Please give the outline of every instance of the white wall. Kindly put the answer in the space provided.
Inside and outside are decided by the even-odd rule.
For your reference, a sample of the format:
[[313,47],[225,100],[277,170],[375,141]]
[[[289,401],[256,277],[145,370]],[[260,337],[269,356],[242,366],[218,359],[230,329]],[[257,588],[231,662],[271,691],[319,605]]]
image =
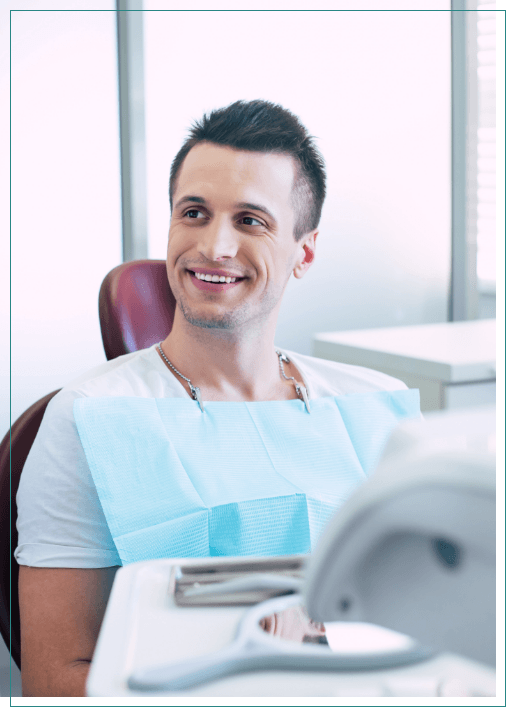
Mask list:
[[[80,11],[97,5],[91,1],[54,3],[55,8],[74,8],[78,11],[18,11],[12,13],[12,347],[12,421],[33,402],[52,390],[58,388],[83,371],[105,361],[98,321],[98,293],[101,281],[110,269],[121,262],[121,223],[116,33],[114,0],[101,0],[102,11]],[[0,346],[2,350],[0,436],[4,435],[9,425],[8,327],[2,326]],[[2,291],[2,322],[8,321],[8,299]],[[2,89],[9,65],[2,61]],[[24,2],[23,10],[38,7],[38,2]],[[2,37],[5,33],[6,14],[2,12]],[[3,243],[2,257],[9,254]],[[51,10],[51,3],[44,3],[44,9]]]
[[[317,244],[317,261],[303,281],[290,281],[281,311],[276,343],[309,354],[313,332],[442,321],[447,319],[450,266],[450,155],[450,0],[425,3],[403,0],[404,11],[201,12],[156,11],[162,4],[156,0],[145,0],[145,49],[149,256],[165,258],[169,215],[167,188],[170,165],[193,119],[200,118],[203,112],[237,100],[261,98],[277,102],[296,113],[317,141],[328,165],[328,192]],[[379,7],[370,1],[364,9]]]

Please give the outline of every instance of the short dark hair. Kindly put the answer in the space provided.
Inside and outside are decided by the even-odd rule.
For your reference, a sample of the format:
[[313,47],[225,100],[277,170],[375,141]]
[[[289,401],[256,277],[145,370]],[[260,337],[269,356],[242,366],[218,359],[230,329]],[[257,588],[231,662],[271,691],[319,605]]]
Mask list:
[[170,170],[169,193],[171,211],[176,179],[182,164],[191,149],[202,141],[246,151],[283,154],[293,157],[296,167],[296,172],[292,195],[296,217],[294,236],[296,241],[318,226],[326,191],[325,185],[326,179],[324,160],[314,143],[314,139],[295,115],[281,106],[264,100],[255,100],[248,102],[239,100],[226,107],[213,111],[192,125],[187,139],[174,159]]

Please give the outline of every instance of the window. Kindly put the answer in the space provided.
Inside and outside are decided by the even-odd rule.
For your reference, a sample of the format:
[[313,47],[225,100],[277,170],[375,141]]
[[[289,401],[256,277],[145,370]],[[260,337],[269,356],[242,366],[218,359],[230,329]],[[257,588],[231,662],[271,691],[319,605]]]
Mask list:
[[495,3],[478,2],[477,19],[477,61],[476,65],[478,106],[477,115],[477,175],[476,179],[477,187],[477,272],[479,289],[484,292],[495,291],[496,243],[496,146],[495,142],[496,122],[496,102],[495,98],[496,82],[496,20]]

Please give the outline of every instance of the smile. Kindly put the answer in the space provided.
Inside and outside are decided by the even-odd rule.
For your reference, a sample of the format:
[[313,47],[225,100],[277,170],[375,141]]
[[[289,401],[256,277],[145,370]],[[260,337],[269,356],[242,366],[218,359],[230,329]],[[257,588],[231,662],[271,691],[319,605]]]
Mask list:
[[238,286],[245,278],[236,277],[205,273],[201,273],[188,270],[192,283],[199,289],[203,290],[220,292]]
[[208,282],[216,282],[225,283],[235,282],[237,278],[235,277],[229,277],[214,275],[198,273],[194,273],[198,280],[204,280]]

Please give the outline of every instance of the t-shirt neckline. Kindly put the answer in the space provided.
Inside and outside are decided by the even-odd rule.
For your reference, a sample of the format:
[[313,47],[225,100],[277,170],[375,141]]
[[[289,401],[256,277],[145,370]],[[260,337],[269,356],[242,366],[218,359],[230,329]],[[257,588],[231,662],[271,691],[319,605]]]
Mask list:
[[[164,373],[170,375],[172,380],[183,390],[188,398],[193,399],[187,388],[186,382],[179,378],[164,362],[161,358],[157,348],[160,342],[159,342],[151,346],[152,355],[156,357],[158,367],[163,369]],[[298,361],[294,361],[292,352],[288,353],[285,349],[278,347],[274,347],[278,350],[287,355],[290,360],[293,360],[300,375],[301,381],[305,387],[307,392],[308,398],[312,398],[311,390],[307,382],[306,374]],[[256,401],[259,402],[280,402],[278,401]]]

